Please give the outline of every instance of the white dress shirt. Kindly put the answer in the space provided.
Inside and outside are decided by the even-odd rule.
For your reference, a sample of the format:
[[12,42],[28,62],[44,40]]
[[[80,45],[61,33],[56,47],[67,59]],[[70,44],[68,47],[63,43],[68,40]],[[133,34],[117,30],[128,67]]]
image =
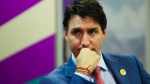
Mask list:
[[[104,61],[102,54],[100,53],[101,58],[97,66],[100,66],[101,68],[101,73],[100,71],[101,75],[101,76],[104,82],[104,84],[116,84],[116,83],[111,73],[111,72],[107,67]],[[90,77],[92,78],[89,78],[88,76],[81,74],[77,72],[75,72],[75,74],[80,76],[86,79],[86,80],[94,82],[95,80],[95,78],[93,74],[92,73]],[[75,64],[76,66],[77,64],[76,60],[73,54],[72,52],[72,59]]]

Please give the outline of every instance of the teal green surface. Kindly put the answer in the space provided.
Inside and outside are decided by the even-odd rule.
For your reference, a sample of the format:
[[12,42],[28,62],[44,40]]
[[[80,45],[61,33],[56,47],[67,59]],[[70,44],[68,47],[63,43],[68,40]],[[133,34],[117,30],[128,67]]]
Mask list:
[[23,84],[39,84],[40,81],[42,77],[46,76],[44,75],[42,76],[41,76],[37,78],[32,80],[25,83]]

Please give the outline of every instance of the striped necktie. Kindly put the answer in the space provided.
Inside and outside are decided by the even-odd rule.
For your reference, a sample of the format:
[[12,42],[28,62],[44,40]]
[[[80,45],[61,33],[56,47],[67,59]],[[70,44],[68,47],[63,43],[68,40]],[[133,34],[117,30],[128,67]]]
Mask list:
[[97,66],[94,71],[95,81],[96,79],[96,84],[104,84],[103,80],[102,79],[100,74],[100,70],[101,70],[99,66]]

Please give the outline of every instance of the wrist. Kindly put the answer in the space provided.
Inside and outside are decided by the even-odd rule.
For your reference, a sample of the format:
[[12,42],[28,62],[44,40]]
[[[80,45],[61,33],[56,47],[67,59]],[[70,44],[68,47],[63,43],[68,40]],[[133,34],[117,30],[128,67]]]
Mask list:
[[76,70],[76,72],[84,75],[88,76],[88,72],[86,71],[80,70]]
[[92,65],[90,65],[86,68],[82,67],[78,67],[76,68],[76,72],[80,73],[87,76],[90,76],[91,73],[89,69],[88,68]]

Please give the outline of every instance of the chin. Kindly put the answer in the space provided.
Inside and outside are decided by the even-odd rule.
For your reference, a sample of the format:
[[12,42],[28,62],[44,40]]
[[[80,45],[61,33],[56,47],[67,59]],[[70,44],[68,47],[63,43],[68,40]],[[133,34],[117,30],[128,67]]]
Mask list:
[[79,55],[80,51],[78,52],[72,52],[75,58]]

